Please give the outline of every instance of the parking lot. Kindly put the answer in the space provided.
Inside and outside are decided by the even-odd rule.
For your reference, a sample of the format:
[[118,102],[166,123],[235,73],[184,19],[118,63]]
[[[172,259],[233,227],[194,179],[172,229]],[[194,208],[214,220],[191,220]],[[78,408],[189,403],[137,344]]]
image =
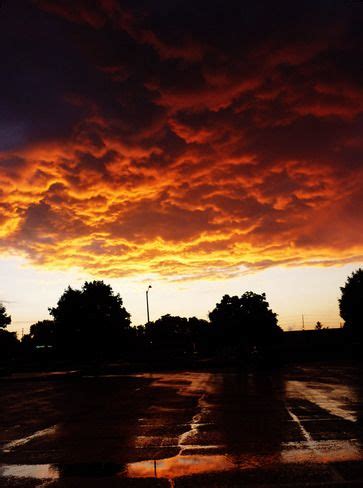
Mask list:
[[0,487],[44,487],[185,486],[336,486],[363,486],[363,423],[361,370],[350,364],[316,364],[270,372],[185,372],[124,375],[82,376],[76,372],[66,375],[17,376],[1,379],[1,432]]

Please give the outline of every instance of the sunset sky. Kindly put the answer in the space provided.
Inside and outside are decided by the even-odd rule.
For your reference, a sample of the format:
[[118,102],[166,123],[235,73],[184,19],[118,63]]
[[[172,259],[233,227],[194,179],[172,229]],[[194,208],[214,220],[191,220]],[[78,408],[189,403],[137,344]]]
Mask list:
[[340,326],[337,299],[347,276],[363,262],[363,2],[350,0],[259,1],[135,0],[5,0],[0,7],[1,70],[0,91],[0,296],[14,320],[10,330],[26,331],[30,323],[47,317],[47,308],[54,305],[67,284],[78,287],[87,279],[105,279],[122,297],[135,325],[146,321],[145,290],[151,282],[150,303],[152,320],[166,313],[205,317],[225,293],[241,294],[246,290],[265,292],[284,329],[301,327],[302,312],[309,328],[318,320],[330,326]]

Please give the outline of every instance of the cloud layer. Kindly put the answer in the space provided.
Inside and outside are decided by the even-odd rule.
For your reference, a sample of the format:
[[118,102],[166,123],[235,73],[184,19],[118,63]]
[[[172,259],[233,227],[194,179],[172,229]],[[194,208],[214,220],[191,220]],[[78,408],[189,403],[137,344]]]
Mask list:
[[51,267],[78,266],[90,272],[112,277],[153,272],[173,279],[232,276],[242,268],[260,269],[279,264],[290,266],[306,264],[330,265],[361,259],[363,214],[363,100],[362,35],[363,5],[359,2],[308,1],[298,7],[292,2],[201,2],[153,0],[136,2],[100,1],[40,0],[32,2],[6,2],[0,17],[4,77],[1,82],[0,157],[0,250],[25,255],[34,263]]

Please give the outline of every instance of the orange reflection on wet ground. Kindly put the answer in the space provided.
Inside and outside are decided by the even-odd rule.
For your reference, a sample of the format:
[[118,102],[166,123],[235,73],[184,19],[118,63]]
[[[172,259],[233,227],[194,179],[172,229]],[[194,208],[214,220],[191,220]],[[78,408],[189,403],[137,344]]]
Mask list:
[[363,453],[361,448],[356,442],[348,440],[331,440],[327,441],[321,441],[305,443],[292,443],[283,450],[281,455],[283,463],[304,463],[308,462],[317,463],[325,463],[351,461],[361,461],[363,458]]
[[126,476],[131,477],[143,477],[147,478],[152,477],[168,478],[169,479],[183,476],[229,470],[235,467],[233,462],[226,455],[184,455],[165,459],[157,460],[150,460],[132,463],[127,466]]
[[359,461],[363,459],[362,449],[351,441],[320,441],[313,444],[303,442],[286,444],[280,454],[268,455],[249,453],[237,456],[232,456],[219,454],[215,455],[178,455],[170,458],[155,460],[148,460],[128,464],[124,475],[131,478],[147,478],[154,477],[170,479],[191,475],[236,470],[264,468],[280,464],[293,464],[315,463],[322,464],[335,462],[354,461]]
[[0,477],[21,478],[46,479],[56,479],[59,477],[59,473],[57,467],[49,464],[36,464],[32,465],[6,465],[0,466]]
[[[88,392],[87,403],[77,396],[77,403],[65,404],[67,417],[61,422],[42,422],[34,432],[14,430],[15,434],[4,439],[0,447],[3,455],[0,467],[0,479],[21,478],[60,479],[101,477],[123,483],[120,478],[140,478],[134,482],[148,486],[151,477],[170,481],[170,487],[186,482],[181,477],[206,476],[210,474],[223,480],[237,475],[246,480],[250,476],[265,480],[274,472],[286,473],[293,482],[295,473],[300,472],[303,482],[312,470],[319,472],[316,479],[320,482],[320,472],[334,480],[337,479],[337,464],[344,464],[342,478],[350,476],[351,462],[355,462],[356,469],[363,469],[363,424],[362,420],[363,392],[360,370],[338,367],[303,367],[284,374],[279,371],[273,374],[220,372],[186,372],[123,376],[87,377],[67,385],[66,393],[75,392],[74,385],[82,384],[84,391]],[[83,422],[79,408],[94,400],[96,391],[106,392],[111,402],[106,416],[91,411]],[[13,394],[17,384],[10,389],[9,394]],[[74,415],[78,422],[68,422]],[[23,464],[34,461],[40,465]],[[98,406],[102,413],[103,403]]]

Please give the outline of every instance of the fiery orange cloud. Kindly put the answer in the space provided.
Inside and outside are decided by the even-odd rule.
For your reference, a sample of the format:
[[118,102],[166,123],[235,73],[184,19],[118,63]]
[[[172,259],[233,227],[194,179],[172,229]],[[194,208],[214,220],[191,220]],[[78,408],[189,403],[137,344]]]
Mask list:
[[[292,6],[270,11],[269,23],[257,8],[243,13],[237,5],[225,14],[223,25],[216,21],[221,10],[219,2],[213,2],[209,13],[187,3],[173,6],[143,4],[143,9],[111,0],[83,2],[37,0],[29,9],[29,18],[39,29],[30,42],[30,26],[22,25],[18,34],[25,43],[17,49],[24,55],[24,67],[17,73],[9,55],[9,70],[14,69],[13,82],[6,87],[7,93],[26,86],[34,96],[31,100],[21,94],[17,103],[8,107],[9,118],[5,127],[0,126],[0,239],[1,252],[23,254],[35,264],[58,268],[78,266],[95,274],[113,277],[150,273],[181,279],[189,279],[233,276],[242,269],[261,269],[276,265],[330,265],[362,259],[363,247],[361,236],[363,208],[362,185],[363,74],[356,61],[362,55],[356,27],[357,19],[362,18],[362,8],[356,4],[349,10],[330,7],[328,17],[307,6],[305,15],[314,19],[309,34]],[[54,32],[50,46],[44,47],[44,28]],[[28,52],[38,61],[34,65],[25,60]]]

